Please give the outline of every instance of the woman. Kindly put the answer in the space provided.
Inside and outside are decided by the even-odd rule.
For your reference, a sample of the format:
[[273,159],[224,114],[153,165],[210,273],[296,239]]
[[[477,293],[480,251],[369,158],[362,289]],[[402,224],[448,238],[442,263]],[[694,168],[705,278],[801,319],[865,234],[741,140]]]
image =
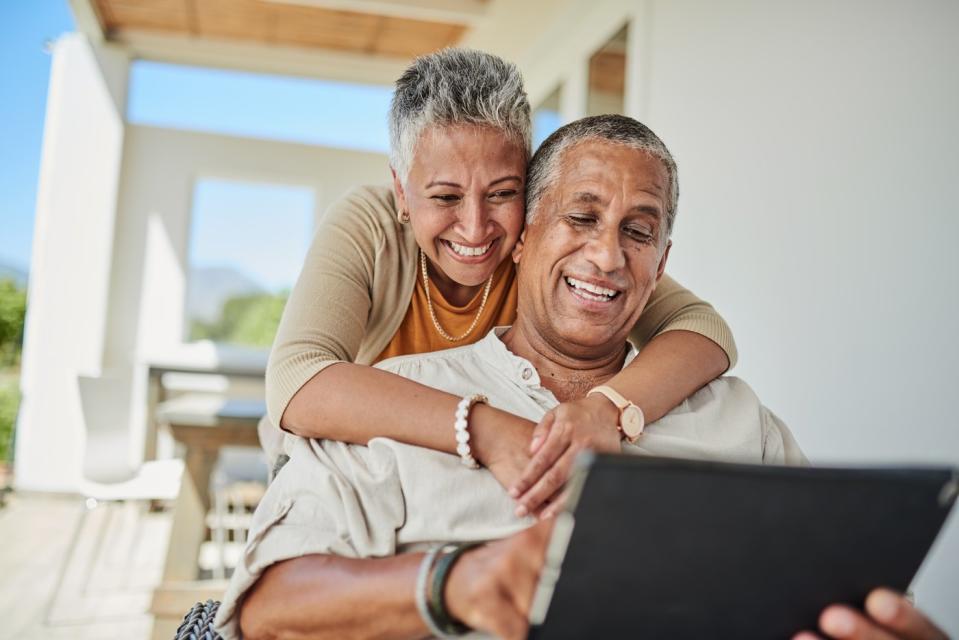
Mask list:
[[[447,50],[416,60],[398,81],[390,112],[392,189],[359,188],[327,211],[284,312],[267,369],[267,401],[272,422],[297,435],[364,444],[374,437],[382,436],[455,454],[454,415],[460,398],[368,366],[383,358],[466,345],[480,339],[494,326],[512,324],[516,310],[515,271],[509,255],[523,227],[525,171],[530,152],[530,109],[517,69],[499,58],[475,51]],[[664,276],[631,336],[643,350],[609,385],[642,409],[647,423],[656,420],[734,363],[736,351],[728,328],[712,308]],[[557,406],[538,425],[481,403],[468,413],[471,453],[519,500],[518,515],[538,510],[553,496],[567,475],[574,451],[609,439],[609,429],[617,429],[619,411],[607,397],[597,394]]]

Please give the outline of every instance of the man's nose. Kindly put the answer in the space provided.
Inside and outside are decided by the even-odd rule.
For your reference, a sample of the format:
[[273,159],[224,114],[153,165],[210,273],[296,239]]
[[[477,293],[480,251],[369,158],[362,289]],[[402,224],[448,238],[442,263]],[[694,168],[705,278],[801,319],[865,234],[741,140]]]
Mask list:
[[611,273],[623,268],[626,262],[624,252],[620,242],[619,228],[613,227],[603,229],[588,241],[585,248],[585,257],[604,273]]
[[482,243],[488,235],[488,228],[490,217],[485,198],[465,198],[460,212],[458,224],[460,233],[464,241],[471,243]]

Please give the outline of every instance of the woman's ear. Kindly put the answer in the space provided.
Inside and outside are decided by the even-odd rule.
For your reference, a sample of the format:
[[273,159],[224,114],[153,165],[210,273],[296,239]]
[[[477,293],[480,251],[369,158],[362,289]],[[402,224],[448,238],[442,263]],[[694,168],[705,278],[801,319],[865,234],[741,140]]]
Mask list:
[[515,264],[519,264],[523,250],[527,230],[524,228],[519,238],[512,251],[512,259]]
[[390,168],[393,180],[393,186],[397,207],[397,214],[401,222],[403,222],[404,214],[407,221],[408,219],[409,215],[407,202],[403,185],[396,172],[391,166]]

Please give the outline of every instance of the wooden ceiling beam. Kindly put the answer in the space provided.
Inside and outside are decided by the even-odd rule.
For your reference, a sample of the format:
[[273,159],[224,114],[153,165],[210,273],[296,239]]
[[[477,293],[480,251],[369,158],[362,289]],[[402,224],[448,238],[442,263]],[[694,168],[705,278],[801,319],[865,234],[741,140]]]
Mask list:
[[327,9],[365,13],[432,22],[474,25],[487,16],[487,5],[481,0],[265,0],[275,4],[292,4]]
[[410,58],[381,56],[261,43],[245,43],[224,39],[198,38],[184,35],[164,34],[133,31],[121,31],[111,35],[111,41],[127,50],[133,58],[188,65],[318,78],[365,84],[392,85],[410,63]]

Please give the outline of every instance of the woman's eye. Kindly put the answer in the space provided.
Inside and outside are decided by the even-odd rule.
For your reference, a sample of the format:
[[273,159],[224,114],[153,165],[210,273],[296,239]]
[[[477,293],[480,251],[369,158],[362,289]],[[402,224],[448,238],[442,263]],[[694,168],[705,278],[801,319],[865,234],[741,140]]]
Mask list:
[[582,214],[570,214],[566,216],[568,223],[578,226],[585,226],[593,224],[595,222],[595,218],[593,216]]
[[431,195],[431,199],[436,200],[442,203],[447,204],[451,204],[459,201],[460,197],[454,194],[440,194],[432,196]]
[[489,195],[493,199],[498,199],[502,200],[511,198],[518,194],[516,190],[508,189],[510,190],[498,190]]

